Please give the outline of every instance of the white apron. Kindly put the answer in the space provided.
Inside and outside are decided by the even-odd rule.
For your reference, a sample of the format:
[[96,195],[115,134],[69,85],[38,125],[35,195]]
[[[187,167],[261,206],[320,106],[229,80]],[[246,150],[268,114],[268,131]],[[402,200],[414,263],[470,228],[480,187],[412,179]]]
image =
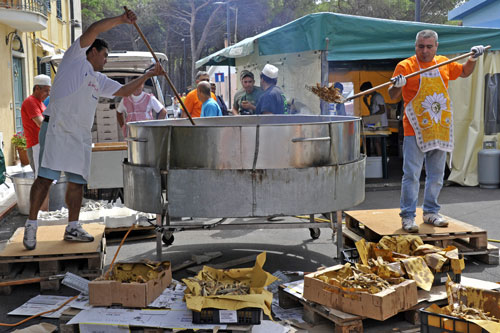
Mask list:
[[93,123],[99,95],[99,85],[96,77],[87,73],[80,88],[71,95],[55,100],[51,100],[49,106],[51,110],[50,118],[46,135],[42,166],[53,170],[70,172],[81,175],[86,180],[88,180],[90,171],[91,149],[92,142],[91,129]]

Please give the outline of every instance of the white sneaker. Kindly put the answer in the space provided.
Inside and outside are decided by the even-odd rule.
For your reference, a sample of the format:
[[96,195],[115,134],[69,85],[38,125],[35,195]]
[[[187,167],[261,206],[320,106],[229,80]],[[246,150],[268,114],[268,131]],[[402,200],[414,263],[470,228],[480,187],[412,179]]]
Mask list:
[[31,224],[28,223],[25,227],[24,233],[23,242],[24,247],[28,250],[34,250],[36,246],[36,238],[37,228],[35,225]]
[[419,229],[415,222],[414,218],[412,217],[403,217],[402,220],[402,226],[403,230],[410,233],[414,233],[418,232]]
[[433,213],[423,214],[423,219],[424,223],[432,225],[438,227],[444,227],[448,226],[448,222],[439,214]]
[[65,230],[64,239],[64,240],[73,241],[90,242],[94,241],[94,237],[92,236],[87,232],[83,229],[81,223],[78,223],[76,227],[73,228],[68,225]]

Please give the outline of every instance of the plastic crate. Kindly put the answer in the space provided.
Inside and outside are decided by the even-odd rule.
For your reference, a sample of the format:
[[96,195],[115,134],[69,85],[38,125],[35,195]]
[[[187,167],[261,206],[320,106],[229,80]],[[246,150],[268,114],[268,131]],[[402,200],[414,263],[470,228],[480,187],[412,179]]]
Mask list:
[[246,308],[240,309],[236,311],[237,318],[237,322],[229,322],[221,321],[220,314],[221,310],[214,308],[205,308],[200,312],[192,311],[192,323],[199,324],[231,324],[254,325],[258,325],[261,323],[262,313],[262,309],[258,308]]
[[420,313],[420,319],[421,325],[420,332],[423,333],[486,333],[488,332],[475,324],[459,318],[435,313],[429,312],[421,308]]
[[359,259],[359,254],[356,248],[348,248],[350,249],[346,249],[342,250],[342,262],[343,264],[348,263],[355,264],[359,262],[360,258]]

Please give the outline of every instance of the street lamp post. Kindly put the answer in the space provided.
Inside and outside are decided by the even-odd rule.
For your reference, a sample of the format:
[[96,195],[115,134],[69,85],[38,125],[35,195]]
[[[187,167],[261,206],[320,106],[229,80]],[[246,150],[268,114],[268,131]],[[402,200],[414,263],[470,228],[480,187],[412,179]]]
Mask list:
[[187,87],[187,83],[186,66],[186,47],[185,38],[182,38],[181,40],[183,43],[183,67],[184,85],[184,89],[185,91]]
[[[230,9],[229,2],[226,2],[226,21],[228,47],[231,45],[230,25]],[[228,61],[228,95],[229,107],[230,109],[232,105],[231,100],[231,68],[229,62],[229,58]]]

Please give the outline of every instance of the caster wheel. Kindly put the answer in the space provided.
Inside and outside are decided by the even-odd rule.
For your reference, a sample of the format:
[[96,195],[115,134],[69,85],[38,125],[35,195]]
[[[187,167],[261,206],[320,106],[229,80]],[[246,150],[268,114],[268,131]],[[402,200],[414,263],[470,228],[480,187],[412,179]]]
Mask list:
[[167,231],[163,233],[162,238],[163,243],[167,246],[171,246],[169,245],[173,244],[175,238],[172,232]]
[[309,228],[311,238],[314,239],[318,239],[320,236],[321,232],[319,228]]

